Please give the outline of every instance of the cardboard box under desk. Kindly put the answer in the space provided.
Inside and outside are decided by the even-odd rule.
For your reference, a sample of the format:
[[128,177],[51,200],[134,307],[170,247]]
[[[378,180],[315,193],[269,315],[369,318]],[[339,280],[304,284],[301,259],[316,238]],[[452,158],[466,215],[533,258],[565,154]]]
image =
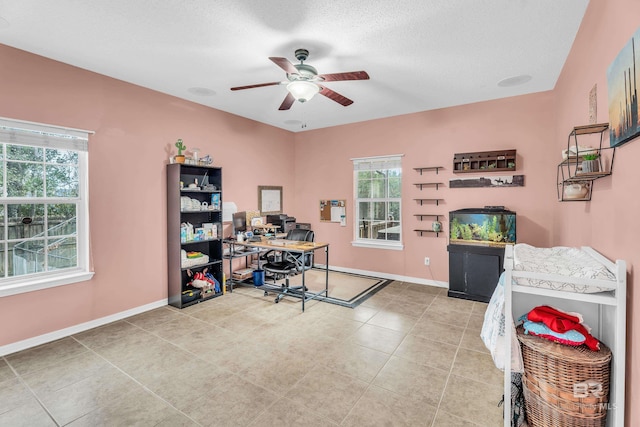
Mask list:
[[243,268],[245,269],[240,269],[233,272],[232,274],[232,278],[236,280],[244,280],[252,277],[252,274],[254,270],[251,268]]

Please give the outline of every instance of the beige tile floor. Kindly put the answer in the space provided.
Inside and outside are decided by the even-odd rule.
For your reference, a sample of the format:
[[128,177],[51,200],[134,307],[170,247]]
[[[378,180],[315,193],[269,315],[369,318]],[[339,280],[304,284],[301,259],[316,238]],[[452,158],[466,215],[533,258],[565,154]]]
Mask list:
[[299,301],[287,297],[278,304],[258,290],[245,288],[184,310],[164,307],[0,359],[0,426],[271,426],[498,426],[503,423],[500,407],[502,375],[494,366],[479,337],[486,304],[447,298],[446,290],[395,281],[354,310],[321,302],[308,303],[305,313],[301,313]]

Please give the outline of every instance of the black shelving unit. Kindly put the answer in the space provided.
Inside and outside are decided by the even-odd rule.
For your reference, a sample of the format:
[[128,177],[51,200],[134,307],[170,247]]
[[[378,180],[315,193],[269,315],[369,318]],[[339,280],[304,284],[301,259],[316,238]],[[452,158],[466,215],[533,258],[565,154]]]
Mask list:
[[[222,169],[217,167],[176,164],[167,164],[167,234],[168,268],[168,296],[169,304],[178,308],[183,308],[222,295],[222,292],[212,293],[194,299],[182,294],[189,289],[187,285],[191,279],[187,272],[195,273],[202,271],[206,268],[222,286],[222,185]],[[202,228],[203,224],[213,224],[216,230],[216,237],[185,238],[181,231],[182,223],[191,223],[195,228]],[[200,252],[209,257],[207,262],[186,265],[183,263],[182,250],[189,252]],[[201,203],[206,202],[208,206],[198,210],[191,206],[184,207],[181,201],[181,197],[187,197],[192,200],[196,200]],[[196,184],[200,185],[196,188],[189,188],[190,184]],[[217,206],[212,206],[213,198],[217,199]],[[209,186],[202,186],[204,180],[205,184],[208,179]]]

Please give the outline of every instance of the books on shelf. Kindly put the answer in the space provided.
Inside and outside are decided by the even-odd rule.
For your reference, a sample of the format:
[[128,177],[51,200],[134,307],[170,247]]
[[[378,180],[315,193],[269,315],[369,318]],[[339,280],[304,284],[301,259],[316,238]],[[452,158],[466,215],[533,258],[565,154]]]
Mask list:
[[211,197],[210,209],[215,210],[220,210],[221,208],[221,204],[220,193],[213,193],[212,192]]

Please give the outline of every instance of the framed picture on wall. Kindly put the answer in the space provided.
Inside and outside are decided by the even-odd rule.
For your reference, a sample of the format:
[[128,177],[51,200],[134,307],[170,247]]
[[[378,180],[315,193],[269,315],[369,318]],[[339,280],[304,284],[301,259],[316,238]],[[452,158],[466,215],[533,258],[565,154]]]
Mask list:
[[637,86],[640,82],[640,68],[637,64],[640,60],[640,29],[638,29],[609,67],[607,73],[610,132],[610,147],[619,146],[637,137],[640,133],[638,90]]
[[258,186],[258,204],[261,215],[274,214],[282,213],[282,186]]

